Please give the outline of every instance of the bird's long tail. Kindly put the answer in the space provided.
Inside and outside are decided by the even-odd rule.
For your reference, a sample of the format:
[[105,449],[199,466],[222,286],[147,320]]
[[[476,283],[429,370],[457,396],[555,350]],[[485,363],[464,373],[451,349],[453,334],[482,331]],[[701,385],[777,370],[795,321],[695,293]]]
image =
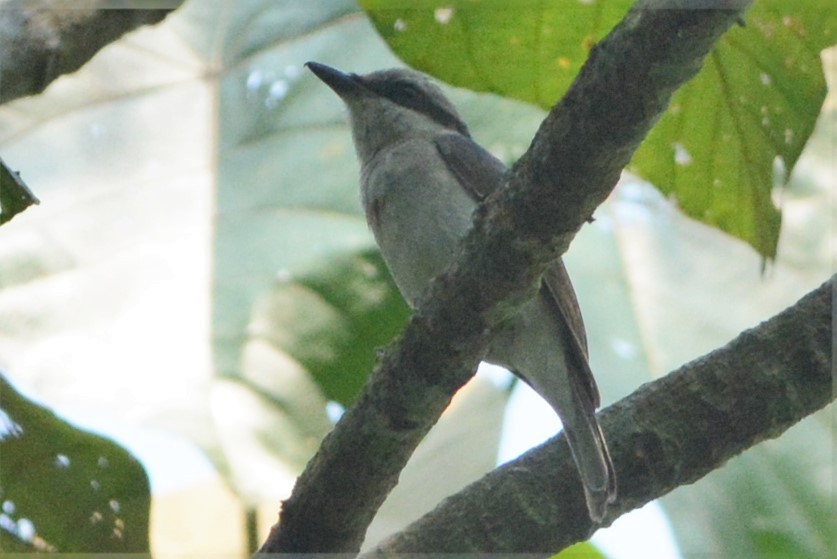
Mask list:
[[595,409],[586,392],[573,385],[576,400],[570,405],[563,404],[560,409],[553,405],[561,418],[571,451],[582,481],[587,505],[591,519],[597,523],[603,520],[608,505],[616,500],[616,477],[614,467],[602,432],[595,414]]
[[572,454],[581,478],[590,517],[596,523],[603,521],[608,504],[616,501],[617,485],[615,471],[595,410],[599,403],[599,393],[588,362],[583,323],[570,282],[559,259],[548,270],[539,296],[522,307],[516,321],[493,340],[487,356],[489,361],[508,367],[530,384],[549,404],[561,419]]

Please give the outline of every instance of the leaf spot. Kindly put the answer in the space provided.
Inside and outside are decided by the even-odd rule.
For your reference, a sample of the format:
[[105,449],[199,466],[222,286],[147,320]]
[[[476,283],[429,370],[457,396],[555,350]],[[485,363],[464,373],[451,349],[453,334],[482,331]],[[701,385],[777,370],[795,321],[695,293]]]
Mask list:
[[257,90],[262,84],[264,79],[264,75],[259,69],[255,69],[250,71],[246,79],[246,87],[250,92]]
[[596,42],[594,37],[591,35],[586,35],[582,42],[582,47],[586,50],[588,51],[592,49]]
[[638,352],[636,346],[632,343],[622,338],[616,337],[611,340],[611,346],[615,354],[616,354],[623,359],[631,359],[635,358]]
[[13,421],[1,408],[0,411],[0,442],[7,438],[12,437],[18,438],[23,434],[23,430],[21,426]]
[[773,25],[762,21],[757,22],[757,26],[764,36],[768,40],[772,38],[775,30]]
[[286,96],[289,89],[289,86],[287,81],[283,79],[278,79],[272,83],[268,91],[268,94],[265,103],[266,108],[271,109],[275,108],[282,99]]
[[773,160],[772,171],[774,188],[786,184],[787,178],[787,168],[783,157],[779,155],[776,155]]
[[28,518],[22,518],[17,521],[16,531],[16,535],[25,541],[30,542],[32,541],[36,534],[35,524]]
[[341,417],[345,411],[345,408],[339,403],[335,401],[329,401],[326,405],[326,412],[329,418],[332,422],[336,424]]
[[691,164],[693,160],[690,154],[683,144],[679,142],[673,144],[674,150],[674,159],[676,164],[685,166]]
[[402,32],[406,30],[407,26],[406,22],[403,19],[399,18],[394,21],[393,28],[398,32]]
[[63,469],[67,469],[70,465],[71,461],[69,457],[63,454],[57,454],[56,457],[55,462],[58,468]]
[[434,9],[434,18],[439,24],[445,25],[449,23],[454,15],[455,11],[452,7],[442,7]]

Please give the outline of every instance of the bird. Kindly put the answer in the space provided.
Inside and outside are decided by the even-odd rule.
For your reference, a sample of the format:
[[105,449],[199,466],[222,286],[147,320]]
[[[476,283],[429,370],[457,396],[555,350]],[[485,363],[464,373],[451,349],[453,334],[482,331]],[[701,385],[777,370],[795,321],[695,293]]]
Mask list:
[[[361,199],[366,218],[386,264],[402,296],[413,309],[434,277],[444,270],[456,253],[455,249],[469,229],[475,208],[490,194],[503,186],[507,168],[502,162],[472,139],[466,124],[441,89],[426,74],[407,68],[385,69],[366,74],[347,73],[313,60],[305,65],[341,99],[347,107],[353,141],[360,165]],[[585,330],[575,292],[561,258],[551,261],[542,277],[538,291],[491,339],[483,360],[506,368],[530,385],[558,414],[582,483],[589,518],[599,524],[618,494],[614,466],[595,412],[601,401],[588,360]]]

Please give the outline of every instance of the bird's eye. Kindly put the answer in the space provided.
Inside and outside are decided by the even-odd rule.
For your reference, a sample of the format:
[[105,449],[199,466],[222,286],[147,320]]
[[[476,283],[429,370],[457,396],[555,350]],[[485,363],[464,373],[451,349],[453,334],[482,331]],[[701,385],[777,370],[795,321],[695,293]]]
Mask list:
[[388,94],[389,97],[395,100],[414,100],[420,97],[420,93],[416,86],[411,83],[403,82],[393,84]]
[[456,115],[452,107],[445,101],[440,92],[434,96],[432,89],[424,89],[421,85],[408,80],[393,80],[389,81],[377,81],[367,86],[378,94],[401,106],[425,115],[438,123],[456,130],[465,135],[469,135],[466,127]]

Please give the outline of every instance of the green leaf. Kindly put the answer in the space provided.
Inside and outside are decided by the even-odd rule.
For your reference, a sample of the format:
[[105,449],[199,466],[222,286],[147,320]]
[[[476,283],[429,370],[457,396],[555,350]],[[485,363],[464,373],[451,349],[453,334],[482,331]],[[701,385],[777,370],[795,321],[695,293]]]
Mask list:
[[398,292],[377,250],[370,250],[364,253],[335,257],[295,278],[278,281],[272,292],[257,305],[248,331],[253,338],[262,338],[294,358],[312,375],[328,399],[347,405],[351,404],[375,364],[375,349],[389,342],[403,329],[409,315],[409,309]]
[[39,204],[38,200],[22,180],[18,173],[11,170],[0,158],[0,225],[10,220],[16,215],[24,210],[32,204]]
[[539,1],[471,0],[405,2],[401,0],[361,0],[361,4],[379,32],[398,56],[408,64],[454,85],[514,98],[546,108],[551,107],[568,87],[586,59],[590,48],[616,24],[634,2],[627,0],[613,0],[602,2],[580,2],[576,0]]
[[606,559],[604,555],[594,546],[588,542],[580,542],[551,557],[551,559]]
[[[772,198],[776,189],[784,186],[815,124],[826,92],[819,52],[835,42],[836,15],[827,0],[790,4],[776,0],[758,1],[746,17],[747,27],[731,30],[718,44],[698,76],[676,94],[668,111],[635,156],[630,169],[671,197],[686,214],[746,241],[764,257],[775,258],[781,220],[779,208]],[[583,64],[590,48],[614,26],[634,2],[627,0],[588,2],[566,0],[553,2],[427,1],[406,4],[398,0],[365,0],[361,2],[383,38],[405,62],[455,85],[496,93],[548,108],[555,104]]]
[[830,2],[818,1],[795,3],[768,0],[756,3],[746,17],[747,25],[730,30],[709,57],[699,75],[676,94],[669,109],[635,156],[631,169],[654,184],[673,199],[686,214],[746,241],[765,257],[775,259],[781,221],[780,207],[781,193],[816,123],[826,92],[819,52],[835,41],[835,15]]
[[22,396],[0,372],[0,551],[35,551],[135,553],[148,551],[148,526],[150,503],[149,483],[143,468],[133,456],[114,442],[80,429],[56,417],[53,413]]

